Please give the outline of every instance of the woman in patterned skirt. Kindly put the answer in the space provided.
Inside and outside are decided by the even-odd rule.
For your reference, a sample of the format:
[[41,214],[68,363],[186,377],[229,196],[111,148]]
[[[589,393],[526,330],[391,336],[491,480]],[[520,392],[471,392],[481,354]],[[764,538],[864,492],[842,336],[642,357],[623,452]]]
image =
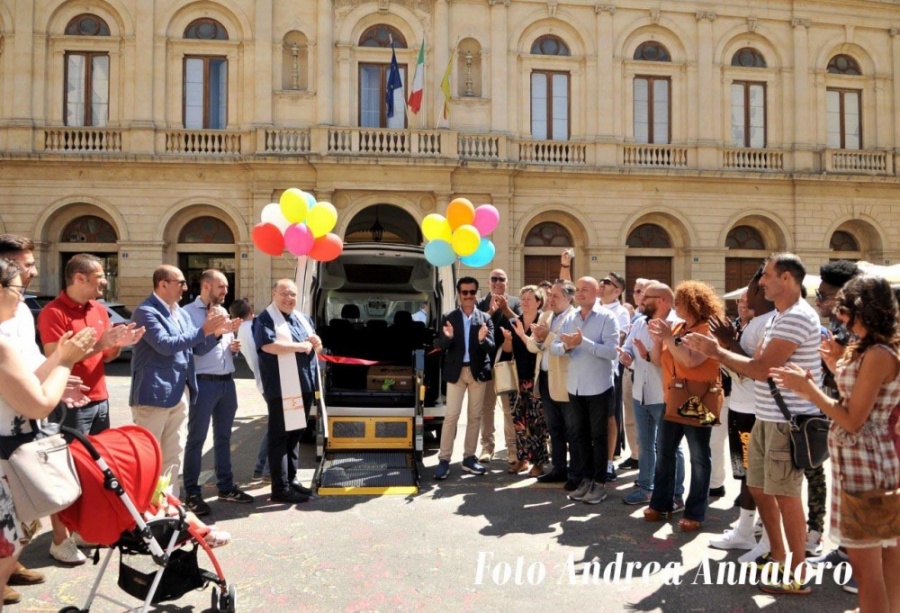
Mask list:
[[[53,411],[62,397],[73,365],[93,351],[97,333],[89,326],[76,336],[69,332],[62,336],[53,355],[34,373],[28,372],[12,339],[0,334],[0,437],[33,433],[29,420],[44,418]],[[0,462],[0,591],[4,588],[10,575],[15,568],[18,555],[29,535],[18,519]],[[16,264],[0,257],[0,323],[13,319],[24,296],[25,289]]]
[[842,536],[841,490],[854,494],[900,487],[900,463],[888,422],[900,403],[900,325],[898,321],[898,305],[889,285],[884,279],[864,275],[850,280],[837,296],[834,314],[857,338],[844,350],[829,338],[824,341],[820,350],[826,363],[836,374],[835,378],[840,394],[840,400],[828,398],[808,373],[793,364],[771,370],[770,374],[778,385],[792,390],[812,401],[833,420],[829,436],[829,448],[832,470],[831,538],[847,549],[859,590],[860,612],[900,612],[900,547],[897,538],[856,540]]
[[510,321],[513,331],[501,328],[504,337],[501,360],[515,358],[519,384],[518,394],[514,398],[514,404],[511,410],[517,441],[517,462],[510,466],[509,473],[523,472],[528,466],[529,459],[532,464],[528,477],[540,477],[544,471],[543,467],[549,460],[547,445],[549,435],[540,401],[535,395],[535,378],[536,355],[527,349],[526,338],[532,334],[531,326],[537,323],[540,311],[545,301],[542,289],[535,285],[528,285],[521,289],[520,296],[522,315]]

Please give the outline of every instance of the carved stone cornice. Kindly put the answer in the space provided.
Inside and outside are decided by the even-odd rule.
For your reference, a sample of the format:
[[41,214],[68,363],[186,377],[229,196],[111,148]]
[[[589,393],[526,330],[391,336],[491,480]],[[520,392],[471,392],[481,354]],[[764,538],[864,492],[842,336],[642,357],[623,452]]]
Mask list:
[[492,7],[496,5],[501,4],[505,7],[509,7],[510,5],[510,0],[488,0],[488,4]]
[[791,27],[795,29],[802,26],[808,30],[811,26],[811,19],[807,18],[798,18],[796,17],[791,19]]
[[892,27],[888,29],[889,33],[889,34],[892,38],[897,36],[900,32],[900,27]]
[[695,17],[697,21],[701,21],[706,20],[710,22],[714,22],[717,18],[717,14],[713,11],[703,11],[699,10],[695,12]]
[[616,11],[616,8],[614,4],[602,4],[598,3],[594,5],[595,14],[599,14],[605,12],[611,14],[609,15],[614,15]]

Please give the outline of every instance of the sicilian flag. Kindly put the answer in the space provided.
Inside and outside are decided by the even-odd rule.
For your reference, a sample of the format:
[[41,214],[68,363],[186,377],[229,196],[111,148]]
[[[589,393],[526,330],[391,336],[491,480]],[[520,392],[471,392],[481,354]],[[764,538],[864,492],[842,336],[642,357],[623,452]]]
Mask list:
[[407,104],[410,112],[417,115],[421,108],[423,98],[425,62],[425,43],[423,38],[417,60],[413,81],[409,98]]
[[391,42],[392,56],[386,87],[386,92],[387,118],[394,118],[394,105],[395,107],[394,93],[396,89],[402,89],[403,85],[400,73],[395,51]]
[[444,100],[442,115],[443,119],[449,120],[450,114],[451,88],[451,78],[452,66],[455,54],[455,50],[449,60],[442,80],[440,88],[443,94]]

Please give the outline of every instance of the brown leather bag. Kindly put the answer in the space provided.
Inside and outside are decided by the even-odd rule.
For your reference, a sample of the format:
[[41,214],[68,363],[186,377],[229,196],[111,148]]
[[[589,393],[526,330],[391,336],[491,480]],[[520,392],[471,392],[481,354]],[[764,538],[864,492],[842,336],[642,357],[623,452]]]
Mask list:
[[665,420],[690,426],[709,427],[720,424],[719,418],[724,401],[724,393],[720,379],[716,381],[694,381],[675,377],[669,387],[666,396]]
[[900,489],[890,490],[880,489],[853,495],[842,488],[841,495],[840,532],[843,537],[854,540],[886,540],[900,537]]

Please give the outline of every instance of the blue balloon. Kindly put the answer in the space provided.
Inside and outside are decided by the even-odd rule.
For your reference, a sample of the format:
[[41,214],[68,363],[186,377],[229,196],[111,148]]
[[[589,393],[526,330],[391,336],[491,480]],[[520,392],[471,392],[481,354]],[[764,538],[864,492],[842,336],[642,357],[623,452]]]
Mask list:
[[304,191],[303,195],[307,202],[309,208],[311,208],[317,204],[317,200],[316,199],[313,195],[309,193]]
[[444,240],[437,239],[428,242],[425,247],[424,253],[427,261],[435,266],[443,266],[452,265],[456,259],[456,255],[451,244]]
[[475,268],[481,267],[490,263],[493,259],[495,255],[495,247],[491,240],[486,238],[482,238],[478,248],[473,254],[460,258],[461,262],[467,266]]

